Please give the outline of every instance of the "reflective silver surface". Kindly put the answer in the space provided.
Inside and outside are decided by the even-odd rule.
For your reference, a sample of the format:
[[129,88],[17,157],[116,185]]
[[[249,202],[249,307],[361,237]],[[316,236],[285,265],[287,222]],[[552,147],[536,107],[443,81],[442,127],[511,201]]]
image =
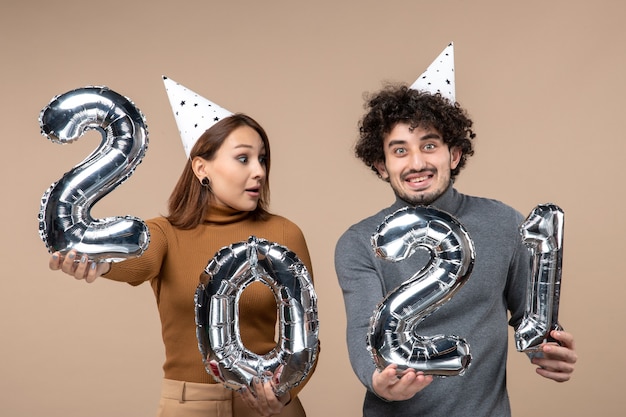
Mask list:
[[368,347],[377,366],[381,370],[391,364],[398,364],[398,374],[410,368],[432,375],[446,376],[463,374],[471,362],[470,348],[467,342],[458,336],[448,335],[423,336],[418,334],[420,323],[454,295],[470,276],[475,258],[473,242],[463,226],[449,214],[431,207],[405,207],[388,216],[378,228],[371,241],[377,256],[388,261],[399,262],[409,257],[418,249],[426,249],[431,257],[429,262],[401,285],[387,294],[374,312],[367,337]]
[[[195,297],[197,335],[199,346],[207,372],[226,386],[236,390],[246,386],[250,387],[254,377],[265,380],[269,371],[280,379],[274,387],[276,394],[281,395],[299,384],[310,372],[316,359],[318,346],[318,323],[317,298],[310,275],[295,253],[281,245],[251,236],[247,242],[240,242],[221,249],[208,264],[200,278]],[[264,355],[254,354],[243,345],[239,331],[239,298],[246,287],[257,280],[269,287],[276,298],[278,313],[278,342],[276,348]]]
[[57,251],[65,253],[73,249],[88,256],[92,261],[118,261],[142,255],[149,243],[149,233],[147,227],[141,219],[131,216],[112,217],[100,219],[91,218],[90,210],[94,204],[130,177],[144,156],[148,141],[146,124],[143,116],[130,100],[105,87],[86,87],[67,92],[54,98],[41,112],[39,119],[42,135],[59,144],[71,143],[81,137],[87,130],[96,129],[102,134],[102,140],[98,148],[51,186],[42,196],[39,217],[39,233],[50,253]]
[[531,253],[531,276],[528,282],[525,313],[522,321],[515,332],[515,340],[517,351],[533,352],[544,342],[553,340],[549,337],[549,331],[563,329],[558,322],[558,311],[560,296],[563,248],[564,212],[556,205],[548,203],[539,205],[533,209],[520,228],[521,237]]

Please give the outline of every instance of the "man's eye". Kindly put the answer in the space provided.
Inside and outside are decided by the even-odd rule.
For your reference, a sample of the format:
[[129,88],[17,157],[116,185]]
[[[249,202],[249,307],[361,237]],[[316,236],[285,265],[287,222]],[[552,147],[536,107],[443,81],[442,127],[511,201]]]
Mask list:
[[394,153],[397,154],[402,154],[406,153],[406,149],[404,148],[398,148],[394,150]]

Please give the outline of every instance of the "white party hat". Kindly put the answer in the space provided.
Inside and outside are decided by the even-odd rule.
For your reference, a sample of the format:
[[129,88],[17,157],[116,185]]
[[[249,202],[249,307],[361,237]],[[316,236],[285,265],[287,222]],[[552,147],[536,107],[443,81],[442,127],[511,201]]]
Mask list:
[[427,69],[410,87],[412,89],[429,92],[433,94],[439,92],[443,97],[448,99],[451,103],[455,103],[455,85],[454,62],[454,53],[453,42],[451,42],[430,65]]
[[181,138],[187,158],[189,158],[191,149],[200,136],[209,128],[220,120],[233,114],[233,113],[223,108],[182,85],[167,77],[163,76],[165,87]]

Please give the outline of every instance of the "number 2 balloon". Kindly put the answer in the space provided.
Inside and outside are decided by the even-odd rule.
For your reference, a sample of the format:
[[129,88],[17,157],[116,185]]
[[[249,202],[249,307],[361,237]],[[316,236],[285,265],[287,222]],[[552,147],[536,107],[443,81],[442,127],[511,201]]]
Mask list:
[[388,216],[378,228],[371,241],[377,256],[386,260],[397,262],[410,257],[417,249],[422,248],[430,252],[431,259],[422,269],[384,297],[372,316],[367,337],[368,348],[378,369],[383,369],[391,364],[396,364],[398,373],[410,368],[429,374],[441,376],[462,375],[472,361],[468,343],[460,337],[443,335],[425,336],[417,334],[417,327],[423,320],[451,298],[468,279],[473,268],[475,256],[473,242],[463,226],[449,214],[431,207],[405,207]]
[[100,146],[47,190],[42,197],[39,218],[39,232],[50,253],[57,251],[65,253],[73,249],[88,256],[91,261],[117,261],[142,255],[149,243],[149,232],[144,222],[132,216],[93,219],[90,213],[91,207],[98,201],[131,176],[145,154],[148,141],[144,117],[130,100],[105,87],[86,87],[67,92],[54,98],[41,112],[39,120],[42,134],[55,143],[63,144],[72,142],[82,136],[87,130],[96,129],[103,135]]

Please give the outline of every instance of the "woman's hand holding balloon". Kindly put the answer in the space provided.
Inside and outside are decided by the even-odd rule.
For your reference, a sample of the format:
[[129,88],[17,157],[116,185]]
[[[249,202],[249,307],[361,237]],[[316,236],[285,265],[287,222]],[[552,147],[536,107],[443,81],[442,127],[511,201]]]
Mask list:
[[72,276],[77,279],[84,279],[86,282],[91,283],[97,278],[110,270],[110,264],[106,262],[99,262],[90,261],[86,255],[77,253],[76,251],[70,251],[65,256],[58,252],[53,253],[49,261],[49,268],[52,270],[61,270],[65,273]]
[[285,406],[291,401],[291,394],[287,392],[279,397],[275,396],[274,387],[279,383],[280,371],[274,375],[268,371],[268,377],[264,380],[255,377],[252,383],[254,391],[247,387],[242,388],[239,392],[245,404],[250,408],[256,411],[260,416],[267,417],[280,414]]
[[554,330],[549,334],[558,343],[544,343],[541,347],[541,353],[532,357],[531,362],[539,367],[535,371],[543,377],[559,382],[565,382],[569,380],[575,368],[575,364],[577,361],[577,355],[575,351],[575,345],[573,336],[569,333],[562,330]]
[[422,371],[417,372],[412,369],[405,369],[400,377],[397,372],[397,364],[391,364],[381,371],[375,370],[372,377],[372,383],[375,393],[380,397],[390,401],[402,401],[412,398],[415,394],[423,389],[433,381],[433,375],[425,375]]

